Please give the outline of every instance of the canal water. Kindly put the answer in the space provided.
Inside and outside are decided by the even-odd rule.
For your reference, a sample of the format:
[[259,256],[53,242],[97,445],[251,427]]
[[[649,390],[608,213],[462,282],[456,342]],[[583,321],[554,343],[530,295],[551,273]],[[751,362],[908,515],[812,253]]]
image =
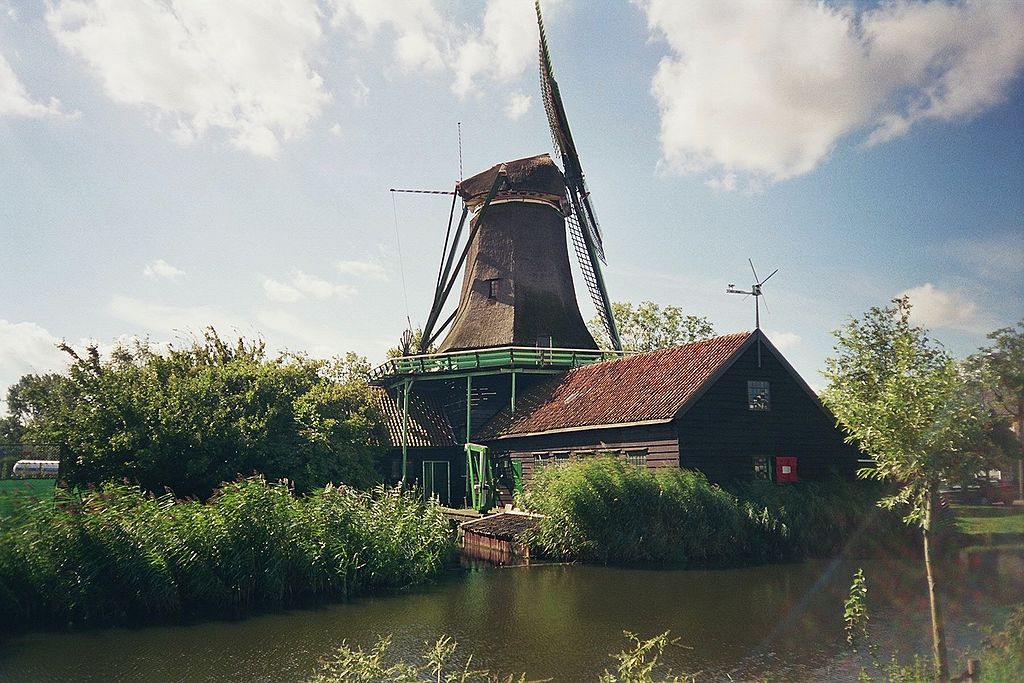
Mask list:
[[[667,630],[680,641],[662,659],[678,672],[702,672],[700,680],[853,681],[864,659],[850,652],[843,641],[842,604],[857,566],[866,569],[874,635],[884,651],[928,653],[927,599],[919,560],[901,561],[817,561],[726,570],[650,570],[567,565],[471,569],[455,572],[436,584],[398,595],[358,599],[348,603],[229,621],[180,626],[25,634],[0,643],[0,681],[302,681],[316,672],[319,660],[330,655],[342,641],[369,647],[378,635],[393,634],[393,651],[409,655],[423,651],[423,644],[445,634],[454,637],[479,667],[560,681],[591,681],[612,664],[609,654],[626,648],[625,629],[646,638]],[[954,652],[977,647],[983,635],[977,623],[994,623],[1021,594],[1021,583],[991,576],[951,577],[947,603],[948,633]]]

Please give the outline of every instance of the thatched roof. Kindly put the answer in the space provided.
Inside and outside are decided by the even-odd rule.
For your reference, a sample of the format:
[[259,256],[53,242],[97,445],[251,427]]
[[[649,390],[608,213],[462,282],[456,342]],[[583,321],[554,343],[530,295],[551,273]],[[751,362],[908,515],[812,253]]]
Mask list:
[[540,195],[557,204],[566,192],[564,176],[547,153],[535,156],[501,163],[489,169],[464,180],[459,184],[458,191],[460,195],[473,210],[483,201],[491,188],[500,169],[504,166],[506,173],[506,183],[499,196],[526,193]]

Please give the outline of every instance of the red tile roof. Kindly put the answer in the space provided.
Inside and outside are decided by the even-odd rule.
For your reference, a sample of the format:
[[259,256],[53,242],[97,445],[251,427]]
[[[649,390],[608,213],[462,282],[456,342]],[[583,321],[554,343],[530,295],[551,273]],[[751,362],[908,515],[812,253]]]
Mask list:
[[480,440],[494,439],[513,435],[555,431],[581,427],[639,423],[671,419],[692,398],[700,393],[705,384],[735,356],[753,334],[744,332],[685,345],[658,350],[576,368],[557,378],[533,387],[517,400],[517,409],[514,417],[507,407],[485,425],[474,437]]

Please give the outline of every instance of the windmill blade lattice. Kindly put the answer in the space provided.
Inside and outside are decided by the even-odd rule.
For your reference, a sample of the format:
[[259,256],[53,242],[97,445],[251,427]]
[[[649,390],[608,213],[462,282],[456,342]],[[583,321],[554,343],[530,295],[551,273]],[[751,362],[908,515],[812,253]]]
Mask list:
[[621,351],[621,343],[608,296],[604,286],[600,264],[606,260],[600,231],[589,192],[586,187],[581,166],[565,113],[550,57],[539,1],[535,0],[539,32],[539,64],[542,95],[554,147],[561,155],[570,207],[567,223],[588,291],[615,349]]
[[577,215],[577,220],[581,228],[588,232],[602,262],[607,263],[603,247],[603,243],[589,191],[587,190],[579,158],[568,123],[557,83],[555,79],[540,8],[539,0],[535,4],[538,20],[540,38],[539,47],[540,77],[543,100],[554,147],[562,157],[568,190],[571,196],[573,210]]

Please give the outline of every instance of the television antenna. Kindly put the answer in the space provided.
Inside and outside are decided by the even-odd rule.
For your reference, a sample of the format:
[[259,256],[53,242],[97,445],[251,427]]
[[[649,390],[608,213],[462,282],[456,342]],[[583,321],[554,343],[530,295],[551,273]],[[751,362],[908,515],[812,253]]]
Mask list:
[[[751,291],[740,290],[736,288],[735,284],[729,283],[726,289],[726,293],[733,294],[740,294],[748,296],[753,296],[755,299],[755,328],[760,330],[759,307],[759,301],[764,295],[762,287],[769,279],[777,273],[779,269],[777,268],[769,275],[762,280],[758,276],[754,267],[751,259],[747,258],[749,263],[754,277],[754,282],[751,286]],[[765,299],[766,311],[770,312],[767,305],[767,301]]]

